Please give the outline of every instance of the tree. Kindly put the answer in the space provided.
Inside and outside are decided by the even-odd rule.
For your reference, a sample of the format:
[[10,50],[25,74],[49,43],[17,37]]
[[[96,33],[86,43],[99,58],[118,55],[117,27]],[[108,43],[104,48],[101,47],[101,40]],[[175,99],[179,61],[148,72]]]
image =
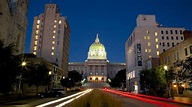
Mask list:
[[66,77],[68,78],[62,78],[60,81],[60,82],[62,86],[67,88],[71,88],[75,86],[75,82],[70,78]]
[[[179,78],[177,78],[179,82],[184,81],[182,82],[192,81],[192,56],[188,57],[185,59],[181,61],[178,61],[176,64],[176,66],[180,68],[180,71],[177,72],[177,77]],[[189,82],[190,86],[192,83],[192,82]]]
[[15,55],[13,54],[14,52],[14,45],[12,44],[7,45],[9,46],[4,46],[4,42],[0,40],[0,92],[3,92],[1,93],[6,94],[11,91],[12,86],[13,86],[16,81],[16,77],[20,74],[21,70],[20,67],[21,69],[20,63],[21,65],[21,57],[19,55]]
[[112,87],[122,87],[122,83],[124,88],[126,80],[126,69],[121,69],[121,70],[117,72],[117,73],[113,79],[110,80],[112,81],[108,84]]
[[38,87],[41,86],[48,86],[50,84],[51,80],[51,75],[49,75],[49,70],[45,64],[30,64],[30,66],[29,66],[27,71],[23,73],[25,73],[24,79],[25,77],[26,81],[26,84],[27,82],[29,86],[33,86],[32,85],[36,86],[36,93],[38,93]]
[[70,78],[75,82],[80,82],[82,79],[82,75],[80,73],[75,70],[71,71],[69,71],[68,74],[68,78]]
[[156,67],[158,68],[149,69],[145,69],[140,71],[139,76],[140,74],[140,80],[141,90],[145,91],[144,92],[145,94],[147,89],[152,91],[149,92],[153,92],[154,96],[155,95],[158,93],[156,92],[162,90],[165,86],[166,83],[165,78],[165,72],[162,71],[164,70],[160,67]]

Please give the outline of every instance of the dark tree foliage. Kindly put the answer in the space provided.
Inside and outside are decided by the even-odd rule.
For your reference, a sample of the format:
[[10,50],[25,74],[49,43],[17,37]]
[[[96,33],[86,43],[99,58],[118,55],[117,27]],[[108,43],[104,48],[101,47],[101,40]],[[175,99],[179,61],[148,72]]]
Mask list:
[[121,69],[123,70],[118,71],[116,75],[115,74],[115,78],[111,79],[111,82],[108,84],[112,87],[121,87],[123,83],[123,86],[125,86],[126,80],[126,69]]
[[70,78],[75,82],[80,82],[82,79],[82,75],[80,73],[75,70],[71,71],[69,71],[68,74],[68,78]]
[[[178,61],[175,65],[180,68],[180,72],[179,70],[177,74],[178,80],[179,81],[185,81],[183,82],[188,81],[192,81],[192,56],[191,56],[189,57],[188,57],[185,59],[181,61]],[[192,82],[188,83],[191,84],[192,84]]]
[[70,78],[66,77],[68,78],[64,78],[63,80],[63,77],[60,81],[60,82],[62,86],[67,88],[71,88],[75,86],[75,82]]
[[149,70],[147,69],[141,70],[139,74],[140,76],[140,80],[141,90],[145,91],[144,92],[144,94],[146,90],[151,90],[154,95],[156,95],[156,92],[161,90],[165,88],[166,81],[165,80],[165,72],[163,72],[163,68],[162,70],[159,66],[158,68],[149,69]]
[[21,68],[20,63],[21,65],[21,60],[20,56],[17,56],[13,54],[14,50],[14,46],[15,45],[11,44],[7,46],[4,46],[4,45],[3,41],[0,41],[0,92],[4,94],[6,94],[11,91],[11,87],[13,86],[16,81],[16,77],[20,74]]
[[30,86],[34,85],[35,87],[36,85],[36,94],[38,91],[38,87],[41,86],[48,86],[50,84],[51,80],[51,75],[47,74],[49,73],[49,70],[45,64],[29,64],[31,65],[26,68],[28,69],[25,73],[24,71],[24,75],[23,79],[24,77],[26,81],[25,82]]

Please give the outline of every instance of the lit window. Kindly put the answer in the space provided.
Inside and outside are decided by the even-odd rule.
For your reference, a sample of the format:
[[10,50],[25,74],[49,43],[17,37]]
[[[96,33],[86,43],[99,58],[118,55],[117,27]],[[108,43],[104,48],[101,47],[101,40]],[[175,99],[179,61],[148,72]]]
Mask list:
[[54,20],[55,24],[57,21],[58,20]]
[[51,48],[54,49],[54,47]]
[[37,29],[39,29],[39,25],[37,25]]
[[38,36],[35,36],[35,39],[38,39]]
[[151,49],[148,49],[149,54],[151,51]]
[[55,36],[52,37],[55,38]]
[[61,24],[61,20],[60,19],[59,24]]
[[157,44],[156,46],[157,50],[159,47]]
[[151,56],[150,54],[149,58],[153,57]]
[[145,35],[144,38],[145,39],[147,39]]
[[53,32],[54,33],[56,33],[55,29]]
[[41,23],[40,22],[40,20],[37,20],[37,24]]
[[54,25],[54,28],[56,28],[56,25]]
[[150,46],[150,42],[148,42],[148,46]]
[[54,52],[51,52],[51,55],[54,55]]
[[157,34],[159,33],[155,32],[155,36],[159,35]]
[[55,41],[52,41],[52,44],[55,44]]
[[33,52],[34,55],[36,55],[36,52]]
[[145,52],[147,52],[147,49],[145,49]]
[[156,38],[155,41],[158,42],[158,38]]
[[37,45],[37,41],[34,41],[34,44]]
[[34,50],[38,49],[36,48],[38,47],[34,46]]
[[147,39],[150,39],[150,36],[147,36]]
[[147,29],[146,33],[149,34],[149,31]]
[[159,51],[157,51],[157,55],[159,55]]
[[36,30],[36,34],[40,33],[38,32],[40,31]]

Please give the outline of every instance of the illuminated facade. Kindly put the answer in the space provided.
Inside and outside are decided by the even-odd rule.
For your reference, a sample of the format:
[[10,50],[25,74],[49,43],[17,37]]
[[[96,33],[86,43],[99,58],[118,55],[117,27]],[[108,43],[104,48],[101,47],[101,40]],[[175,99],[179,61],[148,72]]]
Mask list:
[[139,93],[140,89],[139,76],[139,71],[143,69],[149,69],[155,66],[153,65],[152,64],[152,60],[148,60],[150,59],[154,59],[159,58],[159,54],[172,47],[173,47],[178,44],[182,41],[184,40],[183,34],[182,34],[185,29],[183,28],[179,28],[165,27],[159,26],[156,22],[155,16],[153,15],[139,15],[136,20],[137,20],[137,25],[129,37],[125,44],[126,63],[127,81],[126,86],[128,91],[132,91],[136,93]]
[[30,48],[30,52],[36,55],[38,56],[36,57],[41,57],[49,61],[49,62],[57,64],[59,67],[63,69],[63,75],[67,76],[69,54],[70,34],[70,30],[68,22],[66,18],[59,13],[59,10],[56,4],[46,4],[45,8],[45,12],[36,17],[34,17],[33,28],[31,42]]
[[28,0],[0,0],[0,40],[3,40],[5,44],[6,45],[13,44],[16,51],[14,51],[14,54],[23,54],[24,52],[25,47],[26,31],[28,23],[27,18],[28,4],[29,4]]
[[104,45],[100,43],[98,36],[98,33],[95,40],[95,41],[89,48],[87,60],[84,62],[79,62],[77,63],[73,62],[69,63],[69,67],[68,70],[70,71],[75,70],[82,74],[87,80],[89,82],[106,82],[107,80],[107,78],[113,78],[117,72],[121,70],[121,69],[125,69],[125,63],[109,63],[109,61],[107,59],[107,51],[106,53]]

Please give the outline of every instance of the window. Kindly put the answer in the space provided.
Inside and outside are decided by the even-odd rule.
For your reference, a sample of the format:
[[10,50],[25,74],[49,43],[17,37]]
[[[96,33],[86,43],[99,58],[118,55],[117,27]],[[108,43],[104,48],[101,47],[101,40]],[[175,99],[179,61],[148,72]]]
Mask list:
[[180,34],[183,34],[183,32],[184,31],[180,30]]
[[60,30],[58,30],[58,34],[60,34]]
[[148,42],[148,46],[150,46],[150,42]]
[[167,37],[166,37],[168,41],[169,39],[168,35]]
[[188,55],[187,48],[184,49],[185,53],[185,57],[186,56]]
[[172,41],[174,39],[172,35],[171,38]]
[[55,36],[52,37],[55,38]]
[[60,23],[58,26],[58,29],[62,28],[61,27]]
[[150,39],[150,36],[147,36],[147,39]]
[[147,49],[145,49],[145,52],[147,52]]
[[192,44],[190,47],[189,45],[190,54],[192,54]]
[[162,34],[165,32],[161,31],[161,35]]
[[165,52],[165,49],[163,49],[163,52]]
[[173,34],[173,32],[174,31],[170,30],[170,33]]
[[159,51],[157,51],[157,55],[159,55]]
[[57,41],[57,45],[59,45],[59,41]]
[[183,36],[181,36],[181,40],[183,40]]
[[162,45],[165,46],[165,44],[166,43],[162,42]]
[[38,24],[36,28],[39,29],[39,25]]
[[51,52],[51,55],[54,55],[54,52]]
[[178,34],[177,30],[175,30],[175,34]]
[[58,20],[54,20],[55,24],[57,21]]
[[168,34],[168,31],[166,31],[166,34]]
[[169,41],[167,44],[168,48],[169,46]]
[[61,24],[61,20],[60,19],[59,24]]
[[172,47],[174,47],[174,41],[172,44]]
[[37,41],[34,41],[34,44],[37,45]]
[[146,33],[149,34],[149,31],[147,29]]
[[52,41],[52,44],[55,44],[55,41]]
[[146,35],[145,37],[144,35],[144,39],[147,39]]
[[158,42],[158,38],[156,38],[155,41]]
[[160,46],[156,45],[156,49],[160,48],[158,47]]
[[148,49],[149,54],[151,51],[151,49]]
[[36,55],[36,52],[33,52],[34,55]]
[[37,20],[37,24],[40,24],[40,20]]
[[162,36],[162,39],[164,39],[164,36]]
[[34,46],[34,50],[38,49],[36,48],[38,47]]
[[36,30],[36,34],[40,33],[38,32],[40,31]]
[[54,25],[54,28],[56,28],[56,25]]
[[176,36],[176,40],[178,40],[178,36]]
[[54,49],[54,47],[51,48]]
[[155,36],[159,35],[157,34],[159,33],[155,32]]

